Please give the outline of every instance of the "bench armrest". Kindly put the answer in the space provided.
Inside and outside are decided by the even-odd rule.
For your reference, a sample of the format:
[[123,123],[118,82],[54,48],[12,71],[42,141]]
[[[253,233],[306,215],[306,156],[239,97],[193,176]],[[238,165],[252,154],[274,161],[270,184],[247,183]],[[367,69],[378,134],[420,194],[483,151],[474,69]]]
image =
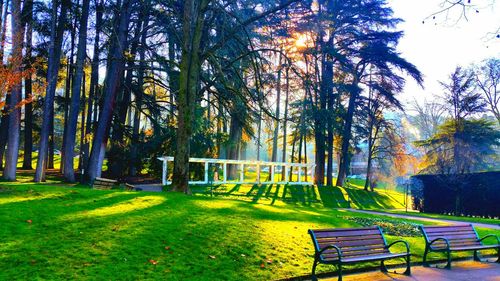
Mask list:
[[410,254],[410,248],[408,242],[407,242],[403,240],[399,240],[395,241],[385,247],[388,249],[392,246],[398,243],[403,243],[405,245],[406,249],[406,253]]
[[445,242],[447,246],[446,250],[447,249],[451,248],[450,247],[450,244],[448,239],[444,237],[440,237],[436,238],[428,243],[429,246],[432,247],[432,245],[434,242],[442,240],[445,241]]
[[340,261],[342,256],[342,252],[340,248],[338,246],[331,244],[333,245],[329,245],[323,248],[318,252],[316,254],[318,259],[323,253],[323,252],[329,249],[334,249],[336,250]]
[[481,242],[485,239],[491,237],[495,237],[497,241],[498,244],[500,244],[500,239],[497,235],[491,234],[489,234],[487,235],[477,241],[480,242]]

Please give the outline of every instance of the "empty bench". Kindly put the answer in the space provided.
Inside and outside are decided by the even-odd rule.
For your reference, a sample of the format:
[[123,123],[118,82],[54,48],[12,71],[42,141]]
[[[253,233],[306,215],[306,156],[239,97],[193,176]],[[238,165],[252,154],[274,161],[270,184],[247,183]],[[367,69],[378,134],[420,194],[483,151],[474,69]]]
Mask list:
[[110,189],[118,183],[116,180],[113,180],[104,178],[96,177],[94,181],[93,182],[92,187],[95,189]]
[[[312,279],[317,280],[315,272],[318,264],[329,264],[338,266],[338,280],[342,280],[342,266],[345,264],[350,264],[363,262],[380,261],[380,270],[387,273],[387,269],[384,263],[385,260],[397,258],[404,258],[406,261],[406,268],[405,275],[411,275],[410,260],[410,249],[407,241],[399,240],[388,245],[383,235],[381,227],[375,226],[372,227],[355,228],[317,229],[308,231],[312,239],[314,245],[315,251],[314,261],[312,269]],[[393,253],[388,249],[396,243],[403,243],[406,248],[406,252],[402,253]]]
[[[451,269],[451,251],[474,251],[474,261],[480,261],[478,254],[478,250],[493,249],[497,249],[498,258],[497,262],[500,262],[500,241],[498,236],[491,234],[487,235],[480,239],[472,224],[467,225],[434,226],[420,226],[420,229],[424,236],[426,243],[423,259],[423,265],[427,267],[430,266],[427,260],[427,255],[431,252],[445,252],[447,255],[447,264],[444,268]],[[489,237],[496,238],[497,244],[491,245],[484,245],[482,241]]]

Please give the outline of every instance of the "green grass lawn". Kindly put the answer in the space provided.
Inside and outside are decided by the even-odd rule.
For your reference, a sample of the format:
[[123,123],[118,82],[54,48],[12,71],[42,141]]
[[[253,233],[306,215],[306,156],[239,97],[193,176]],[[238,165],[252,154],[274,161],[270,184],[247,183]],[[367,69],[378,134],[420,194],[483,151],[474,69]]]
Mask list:
[[413,211],[408,213],[400,210],[385,210],[381,209],[380,211],[399,214],[410,215],[414,216],[431,218],[442,219],[457,221],[472,222],[489,224],[498,225],[500,224],[500,219],[475,217],[459,216],[446,215],[442,214],[421,213]]
[[[55,180],[47,184],[17,183],[0,183],[0,280],[54,280],[69,279],[102,280],[272,280],[309,274],[314,251],[307,230],[313,228],[360,226],[362,220],[378,219],[373,216],[332,209],[329,205],[318,202],[311,203],[300,200],[284,200],[278,197],[273,201],[272,189],[267,199],[267,190],[251,192],[262,194],[256,202],[253,196],[189,196],[173,193],[126,192],[118,190],[102,191],[59,184]],[[421,261],[424,243],[420,236],[408,237],[388,235],[389,242],[401,238],[410,242],[414,261]],[[375,205],[385,200],[372,193],[372,199],[357,201]],[[333,267],[319,266],[319,272],[332,271]],[[479,229],[480,236],[493,231]],[[321,191],[309,191],[322,198]],[[356,190],[357,196],[362,197],[362,190]]]
[[346,188],[340,187],[320,187],[309,185],[290,185],[270,184],[266,185],[236,184],[226,184],[214,186],[193,186],[192,189],[195,193],[211,195],[216,197],[220,197],[250,201],[254,203],[261,203],[273,205],[279,204],[283,202],[299,204],[312,207],[347,208],[349,207],[361,209],[400,209],[404,208],[404,195],[400,193],[392,191],[377,190],[373,192],[367,192],[362,189],[355,186]]

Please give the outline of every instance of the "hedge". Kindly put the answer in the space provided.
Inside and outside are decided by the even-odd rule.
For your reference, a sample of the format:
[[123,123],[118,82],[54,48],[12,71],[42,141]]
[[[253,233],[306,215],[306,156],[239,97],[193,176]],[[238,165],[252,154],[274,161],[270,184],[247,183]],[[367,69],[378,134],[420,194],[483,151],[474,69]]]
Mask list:
[[433,213],[488,217],[500,217],[500,171],[492,172],[475,173],[459,175],[417,175],[412,177],[411,182],[412,187],[411,192],[417,209],[424,212]]

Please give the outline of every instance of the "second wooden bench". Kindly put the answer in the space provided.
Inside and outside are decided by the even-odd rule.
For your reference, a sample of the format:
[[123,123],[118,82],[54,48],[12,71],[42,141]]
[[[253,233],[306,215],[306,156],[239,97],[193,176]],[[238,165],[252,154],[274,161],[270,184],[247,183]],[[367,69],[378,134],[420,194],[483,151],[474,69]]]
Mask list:
[[[419,226],[424,236],[426,243],[423,259],[423,264],[428,267],[427,255],[431,252],[445,252],[447,255],[447,264],[444,268],[451,269],[451,251],[474,251],[474,260],[479,261],[478,251],[488,249],[497,249],[498,261],[496,262],[500,262],[500,239],[494,234],[487,235],[480,239],[477,234],[474,228],[471,224],[466,225],[434,226]],[[481,242],[487,238],[495,238],[497,243],[492,245],[486,245]]]

